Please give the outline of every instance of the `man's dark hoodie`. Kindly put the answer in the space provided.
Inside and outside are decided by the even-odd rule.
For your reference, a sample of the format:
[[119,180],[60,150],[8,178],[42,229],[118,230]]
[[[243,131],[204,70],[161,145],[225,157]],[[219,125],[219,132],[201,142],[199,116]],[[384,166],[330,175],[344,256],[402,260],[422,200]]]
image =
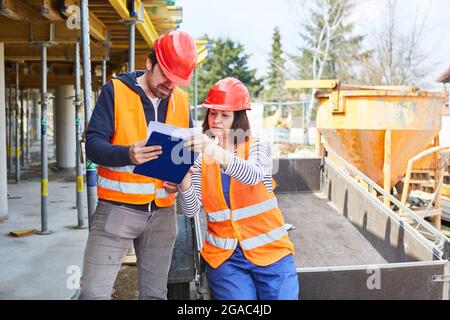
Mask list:
[[[111,80],[102,89],[101,93],[98,99],[90,120],[86,135],[86,156],[93,162],[101,166],[114,167],[118,167],[132,165],[129,155],[129,146],[119,146],[111,144],[112,138],[114,134],[115,125],[114,116],[114,87]],[[140,95],[147,123],[151,121],[155,121],[155,112],[157,115],[157,121],[165,124],[168,105],[170,97],[161,100],[156,112],[152,103],[144,91],[137,83],[137,77],[143,75],[144,71],[137,71],[133,72],[129,72],[119,75],[118,79]],[[127,207],[147,211],[148,205],[133,205],[125,204]],[[193,127],[192,121],[192,117],[189,118],[190,127]],[[112,201],[107,201],[113,203],[120,204]],[[152,203],[153,208],[155,203]]]
[[[103,87],[91,117],[86,136],[86,153],[88,158],[93,162],[99,165],[110,167],[118,167],[132,165],[129,156],[129,146],[116,146],[111,144],[112,138],[114,134],[114,88],[111,80]],[[151,121],[155,121],[155,109],[152,103],[144,91],[137,83],[137,77],[143,75],[143,71],[122,73],[118,78],[131,89],[140,95],[147,123]],[[157,112],[158,122],[165,123],[169,99],[170,97],[160,101]],[[190,116],[190,127],[192,127],[192,119]]]

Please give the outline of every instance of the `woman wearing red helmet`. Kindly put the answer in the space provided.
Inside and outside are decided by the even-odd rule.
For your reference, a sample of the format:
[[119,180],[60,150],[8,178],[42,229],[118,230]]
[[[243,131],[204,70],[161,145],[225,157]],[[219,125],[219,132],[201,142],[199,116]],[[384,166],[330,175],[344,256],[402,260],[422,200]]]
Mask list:
[[299,287],[295,264],[293,257],[294,247],[288,236],[284,221],[273,191],[271,148],[270,144],[260,139],[256,139],[250,136],[250,127],[246,111],[251,109],[249,93],[244,84],[235,78],[226,78],[217,82],[210,90],[204,104],[208,110],[203,125],[203,133],[193,137],[186,145],[193,150],[201,153],[193,167],[192,176],[188,174],[179,186],[181,207],[186,216],[193,216],[203,209],[206,214],[208,226],[201,254],[206,263],[208,282],[214,298],[222,300],[268,300],[281,299],[285,300],[298,299]]

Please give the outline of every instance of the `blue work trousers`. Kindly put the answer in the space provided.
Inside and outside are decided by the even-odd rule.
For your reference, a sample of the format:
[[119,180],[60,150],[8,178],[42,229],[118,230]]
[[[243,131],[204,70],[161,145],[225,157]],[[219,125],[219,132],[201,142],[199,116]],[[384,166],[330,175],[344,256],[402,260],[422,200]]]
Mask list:
[[213,268],[206,263],[207,276],[210,289],[211,289],[214,299],[221,300],[297,300],[299,297],[299,285],[294,258],[291,254],[268,266],[258,266],[249,261],[244,255],[240,246],[238,245],[232,256],[216,269]]

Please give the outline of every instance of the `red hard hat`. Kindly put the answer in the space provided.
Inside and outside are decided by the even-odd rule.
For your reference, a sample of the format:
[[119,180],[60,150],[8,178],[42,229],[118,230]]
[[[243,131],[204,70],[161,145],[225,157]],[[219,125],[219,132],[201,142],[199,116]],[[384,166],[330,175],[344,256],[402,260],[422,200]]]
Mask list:
[[251,110],[250,95],[247,89],[243,83],[239,79],[229,77],[224,79],[220,80],[213,85],[209,91],[206,99],[203,105],[208,108],[224,111],[230,111]]
[[163,35],[156,40],[154,44],[154,48],[159,65],[164,73],[173,83],[181,86],[185,86],[189,85],[190,79],[196,65],[197,59],[197,53],[196,46],[191,36],[187,33],[183,31],[174,31]]

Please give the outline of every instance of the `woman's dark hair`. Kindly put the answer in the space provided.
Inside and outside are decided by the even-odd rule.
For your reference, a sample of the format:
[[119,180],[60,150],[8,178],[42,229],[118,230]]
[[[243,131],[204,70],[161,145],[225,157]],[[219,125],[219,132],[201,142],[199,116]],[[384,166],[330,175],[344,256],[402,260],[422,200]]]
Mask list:
[[150,50],[148,57],[148,60],[149,58],[152,66],[152,70],[154,66],[158,63],[154,47],[153,46]]
[[[232,125],[230,129],[232,132],[237,133],[234,137],[234,142],[236,146],[243,142],[249,140],[251,132],[250,129],[250,124],[247,115],[246,110],[234,111],[234,117]],[[203,133],[210,135],[208,118],[210,113],[211,109],[208,108],[207,112],[202,125]]]

